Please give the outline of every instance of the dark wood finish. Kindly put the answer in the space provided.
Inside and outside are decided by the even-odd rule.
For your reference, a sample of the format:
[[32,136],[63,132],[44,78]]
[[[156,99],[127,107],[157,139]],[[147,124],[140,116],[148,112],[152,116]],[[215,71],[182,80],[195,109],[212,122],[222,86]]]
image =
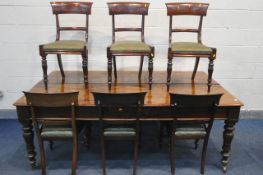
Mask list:
[[[203,144],[200,173],[204,174],[205,163],[206,157],[207,147],[211,129],[213,125],[214,119],[220,99],[223,94],[218,94],[198,95],[180,94],[170,93],[171,113],[171,117],[173,117],[172,128],[170,131],[169,138],[170,143],[169,146],[170,155],[171,169],[172,174],[175,174],[174,146],[177,139],[195,139],[195,149],[197,144],[198,140],[202,139],[204,140]],[[191,128],[191,125],[196,124],[203,125],[206,132],[205,136],[202,134],[196,134],[194,135],[190,134],[176,135],[177,126],[182,124],[186,124],[192,122],[186,126]],[[189,121],[189,117],[184,118],[186,115],[195,116],[195,119]],[[207,120],[199,119],[197,118],[207,118]],[[180,119],[180,121],[177,120]]]
[[210,5],[207,3],[166,3],[167,9],[167,15],[193,15],[202,16],[206,16],[208,7]]
[[65,1],[66,2],[61,1],[59,2],[50,2],[50,3],[52,7],[53,14],[88,14],[86,15],[91,14],[91,7],[92,3],[90,2],[72,1],[73,2]]
[[[145,42],[144,36],[145,20],[145,15],[148,15],[148,9],[150,4],[149,3],[137,2],[109,2],[111,3],[107,3],[109,8],[109,15],[112,15],[112,44],[115,43],[115,33],[118,32],[141,32],[141,42]],[[111,88],[112,82],[112,63],[113,61],[114,69],[114,73],[115,81],[117,78],[116,57],[117,56],[140,56],[141,58],[139,70],[138,79],[141,80],[141,72],[142,72],[144,56],[146,56],[149,58],[148,63],[148,67],[149,75],[148,79],[149,87],[151,88],[152,83],[153,65],[154,51],[154,47],[150,46],[151,49],[150,52],[139,52],[141,53],[135,52],[122,52],[110,51],[110,45],[107,49],[108,69],[108,80],[109,88]],[[141,23],[141,27],[137,28],[116,28],[115,25],[115,15],[141,15],[142,17]]]
[[[105,152],[106,140],[130,140],[134,142],[134,152],[133,169],[132,174],[135,175],[136,173],[138,154],[138,150],[140,131],[140,120],[139,120],[142,107],[143,107],[146,92],[122,93],[107,93],[93,92],[94,97],[96,106],[99,108],[100,114],[101,132],[102,166],[104,175],[106,174],[106,165]],[[126,127],[134,129],[136,135],[125,135],[121,134],[121,135],[108,136],[104,134],[105,130],[110,127],[111,129],[112,127],[116,128],[120,127],[122,128]]]
[[[87,48],[88,38],[89,16],[91,13],[92,2],[68,2],[64,1],[66,2],[50,2],[52,9],[54,16],[55,14],[56,20],[56,41],[60,41],[60,32],[63,31],[81,31],[85,32],[85,45],[83,49],[79,50],[65,50],[61,49],[53,50],[46,50],[44,49],[44,45],[40,45],[39,48],[39,53],[42,58],[42,62],[43,76],[46,88],[47,88],[48,84],[47,67],[47,60],[46,58],[48,54],[56,54],[57,56],[59,66],[62,78],[63,79],[65,79],[65,75],[64,73],[63,66],[61,58],[61,54],[67,54],[80,55],[82,58],[82,65],[85,85],[87,85],[88,81],[88,50]],[[64,27],[60,26],[59,19],[59,15],[63,15],[64,14],[81,14],[86,15],[86,18],[85,27],[76,27],[78,26],[70,27]]]
[[148,10],[150,3],[138,2],[108,2],[109,12],[110,15],[123,14],[127,14],[144,15],[148,15]]
[[[166,90],[166,72],[154,72],[154,83],[152,89],[149,91],[147,78],[148,76],[148,72],[142,72],[142,82],[138,82],[136,76],[137,72],[121,72],[117,84],[113,86],[110,91],[106,82],[107,78],[107,72],[90,72],[90,81],[87,87],[83,86],[81,77],[82,73],[79,71],[73,71],[65,72],[66,76],[65,81],[61,81],[59,70],[49,74],[49,84],[48,89],[45,89],[43,79],[29,91],[41,93],[70,92],[73,90],[78,90],[79,92],[78,106],[76,108],[76,120],[81,121],[88,121],[99,120],[99,112],[94,102],[94,99],[91,92],[95,91],[104,92],[126,93],[135,91],[142,92],[148,92],[145,98],[145,102],[140,119],[141,120],[147,120],[168,121],[172,119],[169,114],[170,106],[169,94]],[[225,171],[228,165],[231,147],[231,142],[233,138],[235,123],[238,122],[239,118],[240,109],[243,104],[220,85],[216,81],[212,81],[211,93],[224,93],[219,104],[218,110],[215,116],[216,120],[225,120],[225,129],[223,135],[224,140],[222,148],[222,166]],[[174,93],[193,94],[209,94],[207,91],[207,75],[203,72],[198,72],[195,81],[191,82],[191,72],[173,72],[176,84],[171,85],[170,91]],[[34,136],[32,126],[32,122],[29,111],[29,107],[26,102],[25,97],[21,97],[13,104],[16,106],[18,118],[23,128],[23,136],[26,144],[27,156],[30,164],[33,168],[36,163],[36,154],[33,140]]]
[[[172,40],[172,34],[176,32],[186,32],[197,33],[197,41],[198,43],[202,43],[201,34],[202,36],[202,29],[203,17],[206,16],[207,11],[209,4],[205,3],[166,3],[167,9],[167,15],[168,15],[170,19],[169,26],[169,45],[168,54],[167,75],[167,89],[169,92],[169,88],[171,83],[172,61],[174,57],[192,57],[196,58],[196,60],[194,68],[191,79],[194,80],[199,63],[200,58],[204,58],[204,57],[209,59],[208,70],[208,78],[207,83],[208,87],[208,91],[210,91],[213,71],[214,64],[213,62],[216,58],[216,48],[211,48],[212,50],[211,54],[195,53],[187,53],[187,52],[179,54],[177,53],[173,53],[171,48]],[[178,15],[183,15],[200,16],[199,23],[199,25],[197,29],[185,28],[173,28],[173,16],[177,16]]]
[[[52,136],[52,138],[45,138],[41,136],[42,131],[46,126],[51,124],[62,125],[66,124],[71,125],[72,131],[72,141],[73,145],[72,156],[72,170],[71,174],[74,175],[76,174],[77,162],[77,132],[76,117],[75,108],[78,102],[78,92],[60,93],[56,93],[52,94],[48,93],[38,93],[24,92],[27,102],[27,104],[30,108],[30,116],[32,117],[32,121],[37,137],[39,146],[40,154],[40,162],[42,175],[46,175],[46,163],[44,143],[45,140],[48,140],[52,146],[54,140],[69,139],[60,137]],[[63,117],[58,114],[57,111],[62,109],[68,112],[68,117],[64,116]],[[50,108],[52,108],[53,112],[49,112]],[[65,109],[68,108],[68,110]]]

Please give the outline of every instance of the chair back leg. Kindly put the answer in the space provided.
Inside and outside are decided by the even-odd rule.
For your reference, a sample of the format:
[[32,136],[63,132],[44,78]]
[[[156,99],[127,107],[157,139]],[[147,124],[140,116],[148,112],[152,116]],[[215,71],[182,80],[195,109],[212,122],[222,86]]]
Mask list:
[[106,160],[105,145],[105,141],[104,136],[101,136],[101,152],[102,166],[102,171],[103,173],[101,174],[106,175]]
[[138,158],[138,143],[139,139],[137,135],[134,141],[134,153],[133,168],[133,173],[131,174],[136,175],[137,164]]
[[44,144],[42,139],[39,139],[38,143],[39,142],[40,157],[40,159],[41,173],[42,175],[46,175],[46,160],[45,155]]
[[77,163],[77,161],[78,157],[77,159],[78,155],[78,148],[77,139],[75,138],[73,138],[73,144],[72,159],[72,170],[71,175],[76,175]]
[[141,56],[140,63],[140,65],[138,77],[139,81],[141,81],[142,70],[144,61],[144,56]]
[[57,58],[59,67],[60,69],[61,75],[63,79],[65,78],[65,74],[64,73],[62,61],[61,56],[61,54],[57,54]]
[[194,69],[192,75],[191,80],[194,80],[195,78],[198,67],[200,59],[200,57],[196,57]]
[[201,165],[200,173],[203,174],[204,174],[205,164],[206,158],[207,148],[208,142],[208,138],[205,138],[204,140],[202,152]]
[[117,78],[117,74],[116,61],[116,56],[113,56],[113,60],[114,72],[114,77],[116,81]]

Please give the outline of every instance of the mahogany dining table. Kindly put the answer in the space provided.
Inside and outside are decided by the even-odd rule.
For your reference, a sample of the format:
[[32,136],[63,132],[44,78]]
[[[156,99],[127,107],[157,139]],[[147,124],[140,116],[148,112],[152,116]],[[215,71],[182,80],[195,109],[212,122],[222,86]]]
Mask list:
[[[141,81],[138,81],[137,72],[133,71],[119,71],[117,80],[113,81],[110,89],[107,82],[107,71],[89,71],[88,80],[89,78],[89,83],[85,85],[83,81],[83,75],[81,71],[65,71],[66,78],[63,80],[59,71],[52,71],[48,77],[48,85],[46,88],[42,79],[30,89],[23,89],[26,91],[34,92],[51,93],[75,91],[79,91],[79,98],[77,110],[77,120],[82,121],[95,121],[99,119],[99,114],[94,102],[91,92],[110,92],[115,93],[141,91],[141,92],[146,91],[145,102],[140,120],[145,121],[168,121],[172,119],[169,115],[170,108],[169,93],[170,92],[177,93],[198,94],[219,93],[223,93],[215,119],[218,120],[224,120],[225,124],[224,125],[222,149],[221,154],[222,156],[221,163],[223,171],[226,172],[230,154],[232,140],[234,136],[234,127],[239,119],[240,110],[243,105],[244,104],[221,86],[217,81],[213,80],[210,92],[208,92],[207,79],[207,74],[203,72],[197,72],[194,82],[191,79],[191,72],[183,71],[173,73],[169,92],[166,87],[166,79],[167,73],[163,71],[155,71],[153,74],[153,82],[151,90],[148,84],[148,72],[144,71],[142,74]],[[23,96],[13,104],[16,108],[18,119],[22,126],[23,135],[26,146],[27,156],[29,163],[32,167],[36,167],[36,154],[34,142],[34,133],[29,108],[27,105],[25,97]]]

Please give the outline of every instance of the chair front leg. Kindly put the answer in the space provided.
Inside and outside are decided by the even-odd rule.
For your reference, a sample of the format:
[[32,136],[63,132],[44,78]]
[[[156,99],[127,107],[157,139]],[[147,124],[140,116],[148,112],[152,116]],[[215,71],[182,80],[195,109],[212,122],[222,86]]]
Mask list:
[[137,132],[136,137],[134,141],[135,142],[134,145],[134,153],[133,168],[133,173],[131,174],[136,175],[137,164],[138,158],[138,145],[139,139],[139,135]]
[[48,85],[47,67],[47,63],[46,56],[45,56],[43,57],[42,58],[42,62],[43,76],[45,87],[46,89]]
[[153,73],[153,65],[154,51],[154,47],[151,47],[151,52],[149,56],[148,68],[149,76],[149,82],[148,80],[149,86],[150,91],[152,87]]
[[108,81],[109,89],[111,89],[112,79],[112,56],[110,52],[110,48],[107,48],[107,52],[108,64]]
[[167,72],[167,91],[169,91],[170,86],[171,82],[171,78],[172,68],[172,60],[173,58],[171,53],[171,49],[169,47],[168,52],[168,57]]
[[82,66],[83,70],[84,80],[85,85],[89,84],[88,83],[88,51],[86,47],[85,45],[84,50],[82,53]]
[[201,164],[200,173],[203,174],[204,174],[205,165],[206,157],[208,142],[209,136],[208,136],[204,139],[202,153]]
[[216,49],[214,48],[212,48],[212,53],[210,57],[209,58],[208,73],[208,85],[207,83],[208,87],[208,92],[210,92],[212,84],[212,76],[214,69],[214,64],[213,62],[216,58]]
[[71,175],[76,175],[77,164],[78,154],[78,147],[77,138],[73,138],[73,144],[72,159],[72,170]]
[[101,136],[101,152],[102,166],[103,175],[106,175],[106,160],[105,145],[105,141],[104,136]]
[[175,155],[174,151],[175,153],[174,149],[175,143],[175,139],[173,135],[171,135],[169,140],[170,142],[170,158],[171,170],[171,174],[174,175],[175,173],[175,156],[174,153]]

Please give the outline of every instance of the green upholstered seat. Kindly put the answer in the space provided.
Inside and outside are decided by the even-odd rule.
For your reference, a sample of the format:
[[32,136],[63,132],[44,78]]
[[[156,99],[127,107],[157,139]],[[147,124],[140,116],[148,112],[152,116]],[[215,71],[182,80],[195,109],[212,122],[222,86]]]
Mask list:
[[63,125],[57,125],[59,126],[53,125],[49,126],[46,126],[42,129],[41,136],[43,139],[56,138],[72,138],[73,136],[73,134],[71,126],[67,125],[61,126]]
[[57,41],[50,43],[44,45],[43,48],[46,52],[47,51],[64,50],[73,51],[83,50],[84,45],[85,47],[85,43],[84,41],[76,40],[60,40],[58,41]]
[[187,42],[176,42],[172,43],[171,47],[172,53],[181,54],[209,54],[207,55],[211,54],[212,50],[211,48],[199,43]]
[[203,125],[201,124],[181,124],[177,126],[176,127],[175,136],[178,137],[195,137],[193,136],[205,137],[206,133],[206,131]]
[[110,48],[111,51],[114,52],[131,52],[138,53],[145,52],[149,52],[151,51],[150,46],[144,43],[145,42],[137,41],[118,41],[114,43],[113,43]]
[[112,137],[116,136],[114,137],[119,136],[135,136],[136,134],[136,132],[134,128],[130,128],[116,127],[112,128],[114,127],[110,128],[112,127],[108,128],[105,128],[104,131],[104,136],[114,136]]

